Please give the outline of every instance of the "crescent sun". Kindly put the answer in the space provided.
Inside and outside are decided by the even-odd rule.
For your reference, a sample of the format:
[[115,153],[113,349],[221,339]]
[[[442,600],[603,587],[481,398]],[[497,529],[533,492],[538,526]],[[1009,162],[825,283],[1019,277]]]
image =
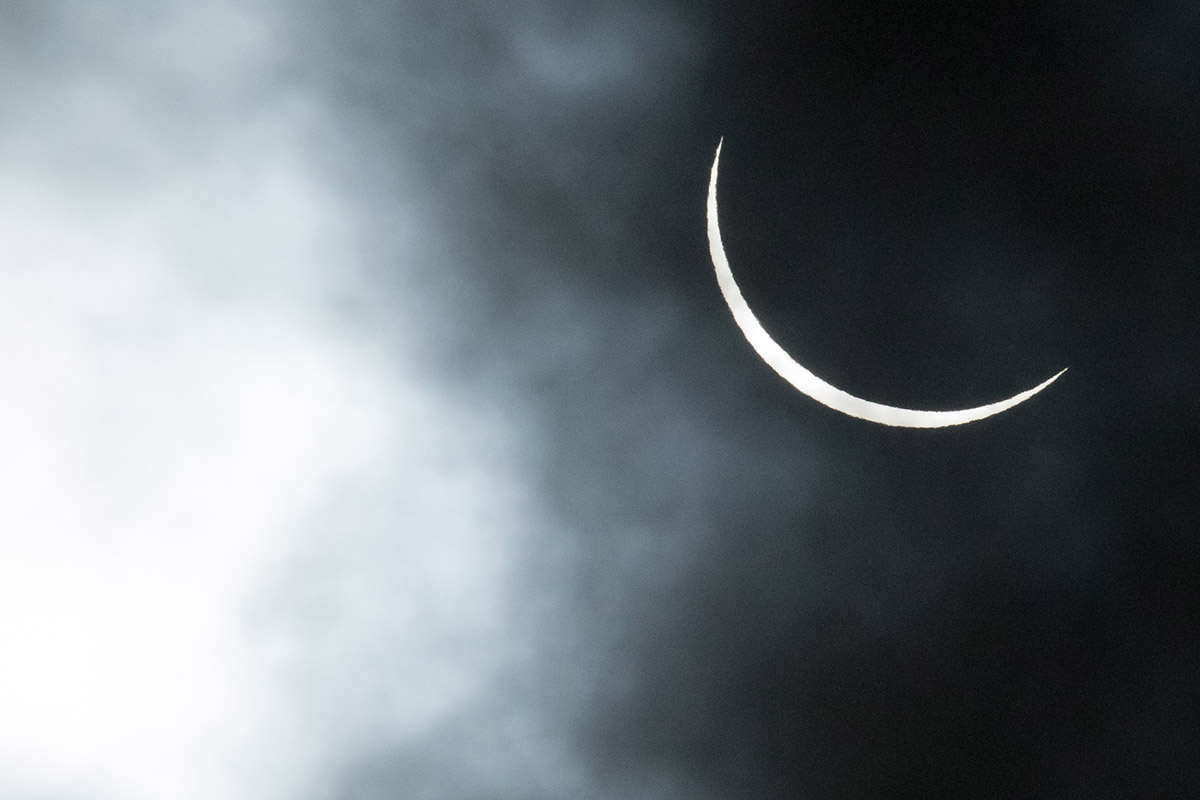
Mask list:
[[718,145],[711,172],[707,205],[708,235],[711,255],[721,292],[743,334],[758,354],[771,368],[800,392],[827,406],[850,416],[885,425],[918,428],[933,428],[963,424],[986,418],[1018,405],[1047,387],[1067,370],[1062,370],[1037,386],[1000,401],[967,409],[944,411],[920,410],[891,406],[859,398],[835,387],[821,379],[793,359],[767,332],[747,304],[734,278],[723,247],[718,221],[717,194],[718,167],[722,141]]

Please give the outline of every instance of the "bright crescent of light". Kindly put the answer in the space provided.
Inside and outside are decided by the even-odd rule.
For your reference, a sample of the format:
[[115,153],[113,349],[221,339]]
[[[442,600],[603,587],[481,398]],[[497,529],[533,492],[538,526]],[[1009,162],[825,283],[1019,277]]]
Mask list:
[[710,251],[720,288],[736,322],[751,345],[766,363],[800,392],[833,409],[854,417],[886,425],[917,428],[930,428],[958,425],[986,418],[1016,406],[1044,389],[1064,373],[1066,368],[1039,385],[1004,400],[972,408],[950,411],[917,410],[890,406],[858,398],[827,383],[798,363],[772,339],[746,303],[734,278],[723,247],[718,221],[717,194],[718,165],[721,148],[719,143],[712,167],[707,206]]

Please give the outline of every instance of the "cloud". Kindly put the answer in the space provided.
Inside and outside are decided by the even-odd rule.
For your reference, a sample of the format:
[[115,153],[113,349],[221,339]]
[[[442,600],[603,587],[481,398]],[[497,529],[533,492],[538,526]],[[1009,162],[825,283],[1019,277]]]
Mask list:
[[23,45],[9,50],[0,97],[17,112],[0,141],[0,163],[7,177],[0,195],[0,437],[0,634],[4,643],[0,715],[0,782],[7,797],[289,798],[320,784],[322,772],[350,746],[382,731],[411,733],[477,689],[501,656],[501,597],[523,491],[511,454],[511,423],[450,398],[419,368],[420,318],[433,312],[419,294],[381,306],[363,263],[354,206],[323,172],[310,137],[333,134],[328,110],[282,72],[289,54],[273,10],[251,4],[128,4],[102,9],[71,5],[13,6],[5,13]]

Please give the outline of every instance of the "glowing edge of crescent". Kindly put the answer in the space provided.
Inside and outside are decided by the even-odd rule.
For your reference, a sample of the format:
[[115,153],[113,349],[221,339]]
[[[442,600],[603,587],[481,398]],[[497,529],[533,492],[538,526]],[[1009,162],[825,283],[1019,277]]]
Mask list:
[[994,415],[1020,404],[1048,386],[1064,373],[1064,369],[1039,385],[1004,400],[972,408],[949,411],[919,410],[890,406],[858,398],[827,383],[798,363],[771,338],[747,304],[734,278],[723,247],[718,221],[717,198],[718,166],[723,138],[717,148],[712,168],[707,204],[708,234],[711,255],[720,288],[736,322],[753,348],[770,367],[799,391],[824,405],[850,416],[890,426],[921,428],[943,427],[968,423]]

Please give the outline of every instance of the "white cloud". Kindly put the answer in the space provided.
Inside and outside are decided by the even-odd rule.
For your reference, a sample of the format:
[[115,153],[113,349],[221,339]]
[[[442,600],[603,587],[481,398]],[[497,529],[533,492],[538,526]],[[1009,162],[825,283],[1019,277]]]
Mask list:
[[[65,12],[42,31],[51,60],[25,63],[26,80],[7,79],[1,91],[7,106],[26,109],[0,145],[0,409],[0,792],[18,800],[55,791],[68,796],[172,799],[296,797],[353,741],[379,732],[410,733],[478,688],[503,657],[502,591],[523,489],[512,473],[509,424],[445,397],[335,309],[342,299],[368,297],[372,287],[354,256],[355,228],[347,205],[310,167],[303,136],[323,113],[292,89],[268,90],[271,38],[261,18],[221,3],[199,7],[177,4],[138,23],[135,5],[119,16],[71,20]],[[399,313],[419,315],[420,296]]]

